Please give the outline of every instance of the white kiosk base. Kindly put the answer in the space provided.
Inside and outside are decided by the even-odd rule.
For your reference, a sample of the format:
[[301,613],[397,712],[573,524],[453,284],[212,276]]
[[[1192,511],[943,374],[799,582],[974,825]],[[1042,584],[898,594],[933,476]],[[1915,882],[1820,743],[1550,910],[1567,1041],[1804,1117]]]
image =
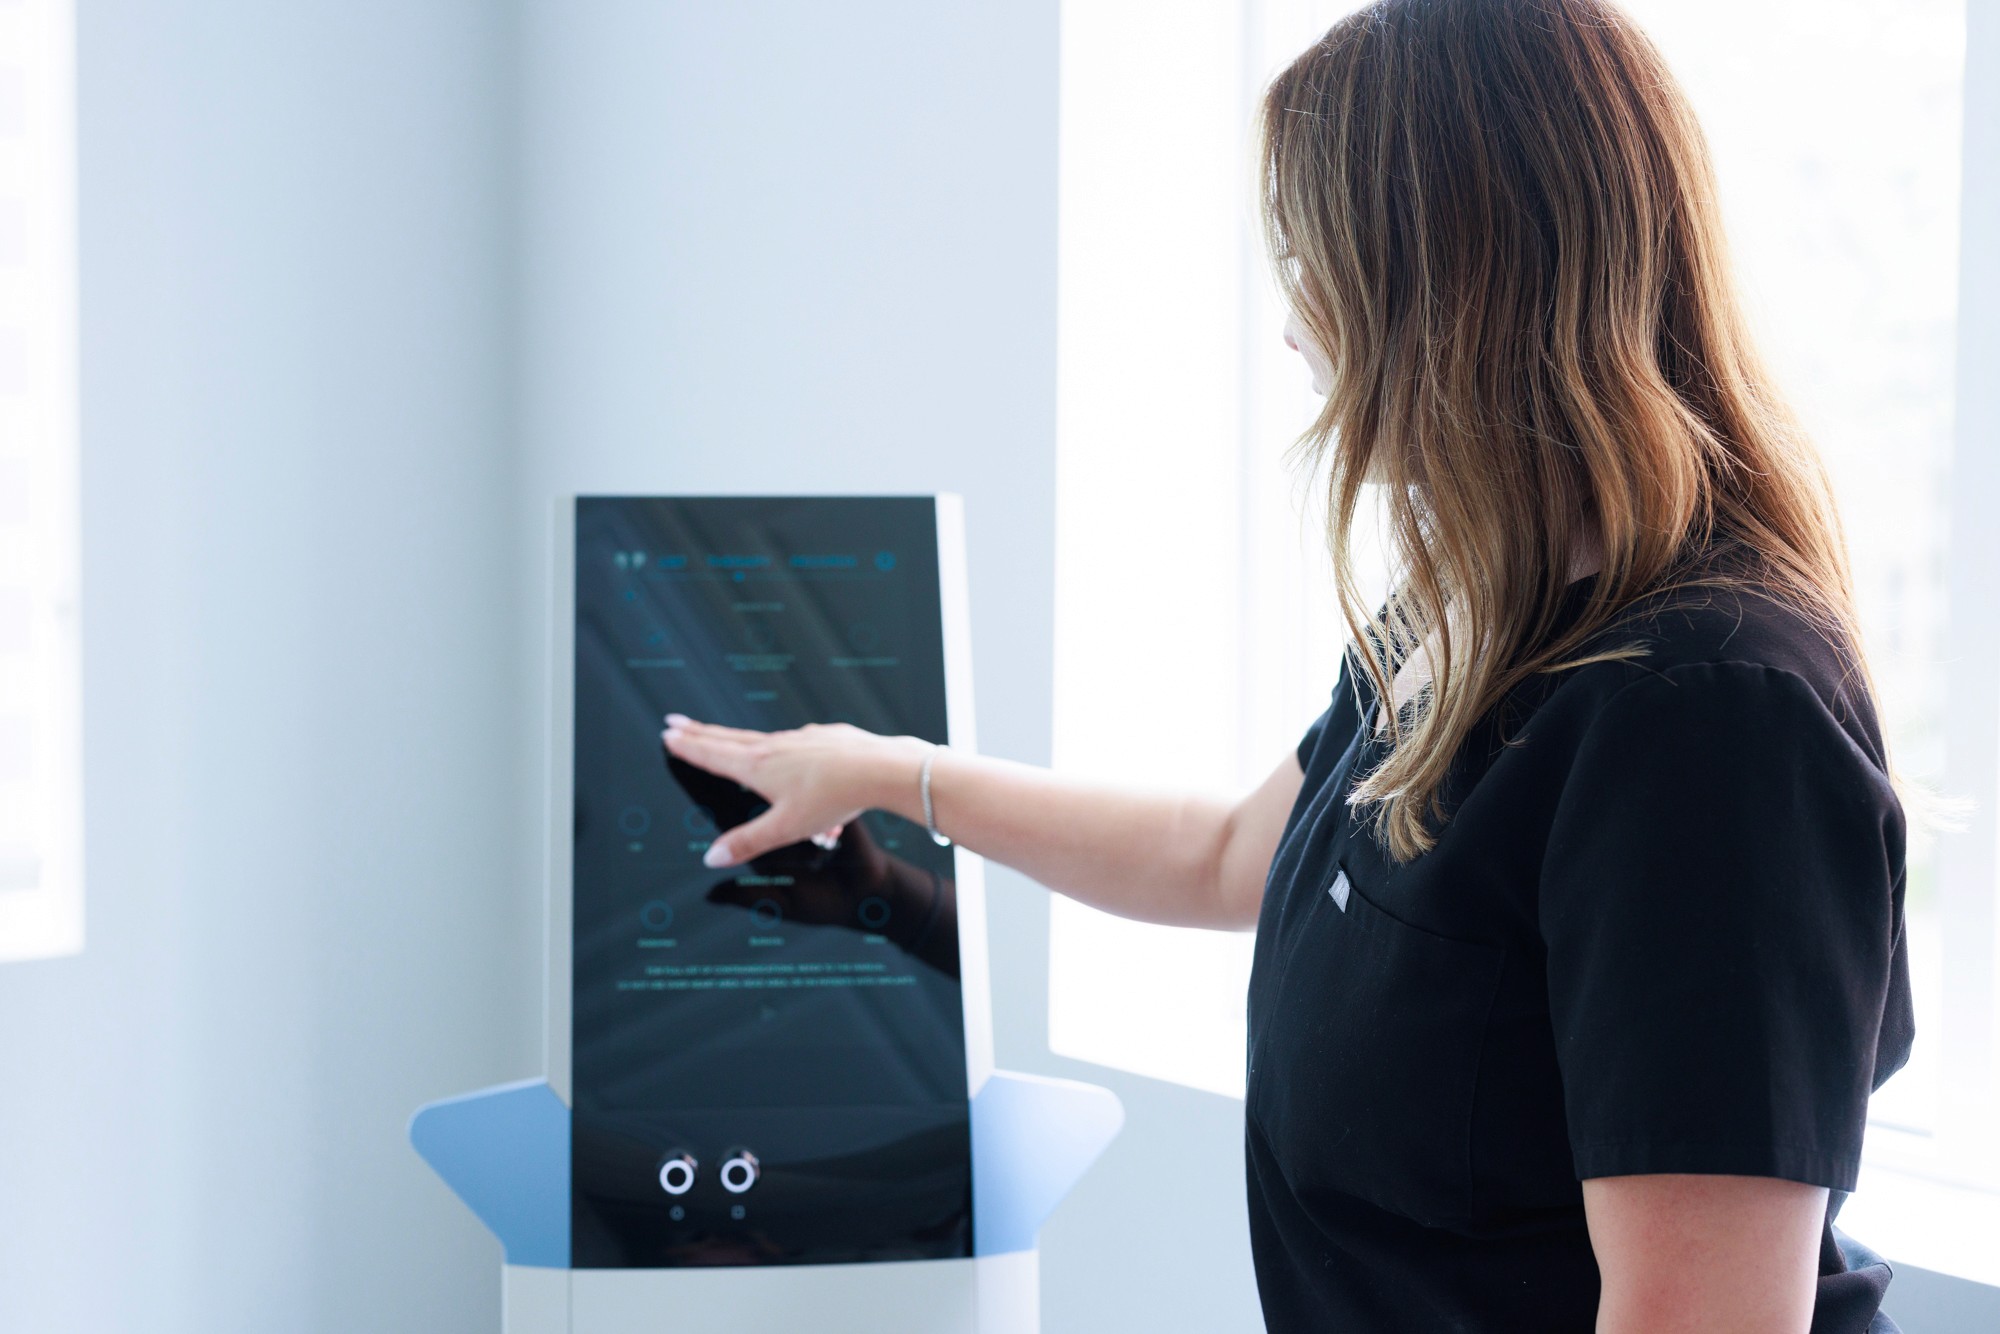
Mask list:
[[504,1334],[792,1334],[807,1328],[814,1334],[1034,1334],[1039,1328],[1038,1254],[1030,1251],[971,1259],[847,1265],[661,1270],[566,1270],[507,1265],[504,1270]]

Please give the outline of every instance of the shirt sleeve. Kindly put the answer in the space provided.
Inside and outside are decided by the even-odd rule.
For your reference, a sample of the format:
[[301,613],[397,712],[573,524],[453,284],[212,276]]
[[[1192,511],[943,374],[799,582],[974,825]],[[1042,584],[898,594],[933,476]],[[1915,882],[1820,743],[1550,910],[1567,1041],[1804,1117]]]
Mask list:
[[1310,769],[1314,752],[1327,727],[1333,707],[1331,706],[1316,718],[1308,727],[1296,749],[1297,761],[1302,772]]
[[1650,674],[1607,700],[1585,731],[1558,802],[1542,872],[1540,912],[1551,1010],[1575,1169],[1579,1178],[1656,1173],[1755,1174],[1853,1190],[1900,920],[1904,819],[1887,779],[1797,674],[1752,663],[1689,664]]
[[1330,732],[1343,750],[1359,722],[1359,711],[1350,681],[1357,681],[1364,692],[1368,691],[1368,676],[1359,670],[1354,660],[1354,651],[1351,646],[1342,655],[1329,707],[1310,724],[1296,748],[1296,757],[1302,772],[1311,774],[1315,752]]

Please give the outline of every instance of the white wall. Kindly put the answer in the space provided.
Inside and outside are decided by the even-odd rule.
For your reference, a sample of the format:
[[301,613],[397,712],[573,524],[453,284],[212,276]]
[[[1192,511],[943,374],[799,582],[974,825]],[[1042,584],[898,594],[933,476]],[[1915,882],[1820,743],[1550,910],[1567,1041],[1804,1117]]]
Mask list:
[[22,1334],[493,1330],[498,1248],[406,1148],[403,1121],[419,1101],[533,1069],[529,865],[514,831],[522,686],[510,574],[512,469],[506,431],[506,14],[479,0],[83,0],[79,23],[89,949],[79,959],[0,967],[0,1330]]

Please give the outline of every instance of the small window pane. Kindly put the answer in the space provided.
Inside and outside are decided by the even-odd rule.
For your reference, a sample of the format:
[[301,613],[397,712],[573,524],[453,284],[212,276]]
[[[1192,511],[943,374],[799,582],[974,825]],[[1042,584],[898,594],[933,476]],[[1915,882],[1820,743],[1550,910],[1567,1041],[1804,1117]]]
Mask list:
[[0,4],[0,961],[75,952],[82,944],[82,848],[78,602],[78,499],[72,11],[68,0],[16,0]]

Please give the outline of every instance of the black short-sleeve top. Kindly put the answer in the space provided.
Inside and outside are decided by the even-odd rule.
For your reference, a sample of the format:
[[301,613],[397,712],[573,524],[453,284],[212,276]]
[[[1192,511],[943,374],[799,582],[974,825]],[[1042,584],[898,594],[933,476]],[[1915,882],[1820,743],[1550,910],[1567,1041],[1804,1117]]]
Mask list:
[[[1700,589],[1662,594],[1633,608],[1602,642],[1646,644],[1645,656],[1536,677],[1500,704],[1455,756],[1434,849],[1395,865],[1345,796],[1381,754],[1369,678],[1352,663],[1298,749],[1305,779],[1268,876],[1250,988],[1246,1141],[1253,1248],[1266,1320],[1273,1331],[1592,1330],[1600,1284],[1583,1217],[1581,1179],[1634,1173],[1767,1175],[1830,1187],[1835,1205],[1856,1184],[1868,1095],[1906,1060],[1913,1028],[1902,924],[1905,828],[1868,693],[1845,655],[1783,601],[1755,592]],[[1881,1265],[1849,1266],[1835,1241],[1829,1209],[1814,1334],[1868,1331],[1888,1278]],[[1595,579],[1571,584],[1558,615],[1573,616]]]

